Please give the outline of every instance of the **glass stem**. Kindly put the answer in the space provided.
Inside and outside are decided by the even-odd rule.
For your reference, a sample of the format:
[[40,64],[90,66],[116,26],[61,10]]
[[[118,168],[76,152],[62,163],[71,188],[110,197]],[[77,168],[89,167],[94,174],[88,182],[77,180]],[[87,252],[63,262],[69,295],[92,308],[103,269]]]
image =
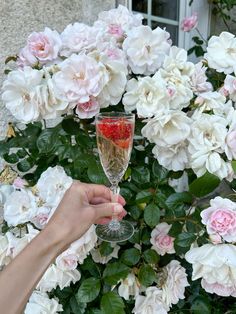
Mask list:
[[[118,200],[120,189],[118,185],[112,185],[110,189],[111,189],[111,201],[115,203],[118,203]],[[120,222],[119,222],[117,214],[113,214],[112,216],[112,220],[109,223],[109,229],[115,231],[120,229]]]

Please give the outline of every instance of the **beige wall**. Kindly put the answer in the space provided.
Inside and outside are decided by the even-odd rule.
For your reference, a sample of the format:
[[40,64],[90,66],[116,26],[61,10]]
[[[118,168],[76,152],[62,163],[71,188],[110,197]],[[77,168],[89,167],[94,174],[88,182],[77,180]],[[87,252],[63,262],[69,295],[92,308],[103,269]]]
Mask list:
[[[25,45],[25,41],[28,35],[33,31],[42,31],[47,26],[60,32],[64,29],[66,25],[72,22],[79,21],[88,23],[92,23],[96,19],[99,12],[108,9],[114,8],[118,1],[112,0],[0,0],[0,86],[4,78],[4,61],[7,56],[15,54],[19,49]],[[12,119],[9,114],[5,109],[0,100],[0,138],[5,136],[5,132],[7,127],[7,122]],[[120,2],[125,2],[121,0]]]
[[[211,34],[214,35],[218,35],[223,31],[228,31],[228,30],[222,19],[213,15],[212,14],[211,23]],[[236,23],[231,22],[228,22],[230,29],[230,31],[234,34],[236,34]],[[233,20],[236,20],[236,7],[235,7],[231,10],[230,15]]]

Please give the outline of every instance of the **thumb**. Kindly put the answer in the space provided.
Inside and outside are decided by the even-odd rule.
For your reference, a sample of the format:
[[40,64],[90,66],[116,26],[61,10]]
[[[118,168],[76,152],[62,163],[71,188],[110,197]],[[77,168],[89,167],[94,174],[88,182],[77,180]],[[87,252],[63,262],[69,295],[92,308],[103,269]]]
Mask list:
[[95,208],[97,219],[105,217],[108,217],[113,215],[117,215],[121,214],[124,210],[123,206],[121,204],[117,203],[101,203],[103,204],[94,205],[93,207]]

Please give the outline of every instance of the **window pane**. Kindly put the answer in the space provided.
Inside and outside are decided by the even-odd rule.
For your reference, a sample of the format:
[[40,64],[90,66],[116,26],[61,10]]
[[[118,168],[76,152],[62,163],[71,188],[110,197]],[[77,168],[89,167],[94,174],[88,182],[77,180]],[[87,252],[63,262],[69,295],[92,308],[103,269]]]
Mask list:
[[143,13],[147,13],[147,1],[149,0],[133,0],[132,3],[132,10],[135,11],[141,12]]
[[173,45],[178,45],[178,26],[175,26],[171,25],[158,22],[154,21],[152,21],[152,29],[153,29],[159,26],[160,27],[162,28],[166,28],[166,31],[170,33],[170,37],[172,41]]
[[[178,20],[179,14],[179,0],[152,0],[152,15],[157,16],[158,16],[174,20]],[[137,2],[141,2],[143,1],[139,1],[137,0]]]

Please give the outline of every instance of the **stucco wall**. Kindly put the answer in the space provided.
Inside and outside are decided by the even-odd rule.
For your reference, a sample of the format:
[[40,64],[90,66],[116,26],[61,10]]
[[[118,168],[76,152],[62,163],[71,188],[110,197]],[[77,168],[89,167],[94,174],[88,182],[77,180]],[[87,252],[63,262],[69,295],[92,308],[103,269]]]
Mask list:
[[[218,17],[214,17],[216,16],[212,15],[211,24],[211,34],[218,35],[223,31],[229,31],[224,23],[223,19],[222,19]],[[229,26],[230,30],[233,34],[236,34],[236,23],[232,22],[227,22]],[[236,7],[235,7],[230,11],[230,15],[232,19],[236,21]]]
[[[66,25],[72,22],[79,21],[88,23],[92,23],[96,19],[99,12],[113,8],[119,3],[114,0],[0,0],[0,86],[4,78],[4,61],[7,56],[15,54],[19,49],[25,45],[25,41],[28,35],[33,31],[42,31],[47,26],[60,32],[64,29]],[[0,101],[0,138],[4,137],[7,126],[7,122],[13,119]]]

